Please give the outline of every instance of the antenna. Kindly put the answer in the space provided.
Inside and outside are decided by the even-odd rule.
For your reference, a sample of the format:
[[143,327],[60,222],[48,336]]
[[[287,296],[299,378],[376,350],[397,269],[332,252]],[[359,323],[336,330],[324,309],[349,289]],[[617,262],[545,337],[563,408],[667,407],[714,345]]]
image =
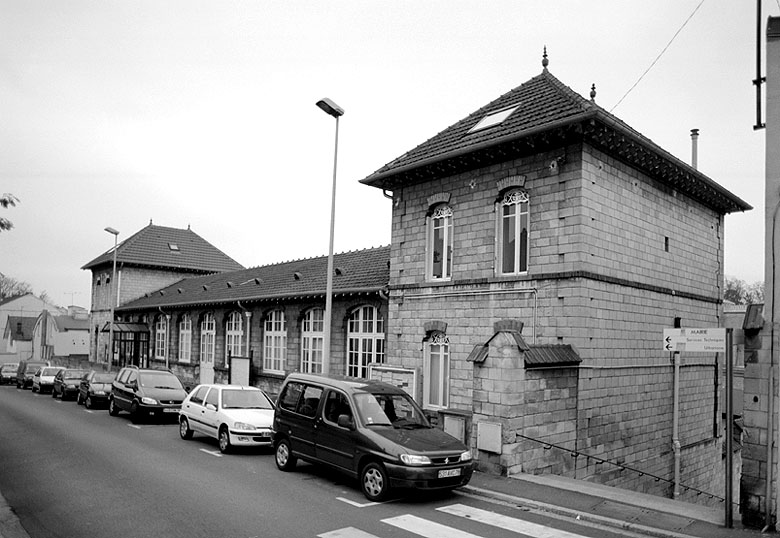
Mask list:
[[757,22],[756,45],[756,79],[753,80],[753,83],[756,87],[756,122],[753,127],[754,130],[759,130],[765,128],[766,124],[761,122],[762,116],[762,92],[761,88],[762,84],[766,82],[766,77],[761,77],[761,35],[762,17],[761,0],[757,0]]

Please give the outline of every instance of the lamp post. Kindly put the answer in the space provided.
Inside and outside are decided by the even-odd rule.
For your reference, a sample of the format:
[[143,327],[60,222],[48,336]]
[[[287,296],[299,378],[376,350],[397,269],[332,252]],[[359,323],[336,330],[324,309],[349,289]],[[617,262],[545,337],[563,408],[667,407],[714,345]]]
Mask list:
[[330,372],[331,323],[332,315],[333,264],[334,238],[337,166],[338,147],[339,117],[344,114],[344,109],[328,98],[323,98],[315,104],[325,112],[336,119],[335,136],[334,162],[333,169],[332,191],[329,244],[326,283],[326,302],[324,318],[324,327],[322,373],[326,375]]
[[114,311],[116,300],[115,296],[116,282],[116,270],[117,248],[118,235],[119,233],[115,228],[107,227],[103,229],[114,236],[113,262],[110,310],[109,331],[109,351],[107,359],[107,371],[111,372],[111,365],[113,357],[113,335],[114,315]]

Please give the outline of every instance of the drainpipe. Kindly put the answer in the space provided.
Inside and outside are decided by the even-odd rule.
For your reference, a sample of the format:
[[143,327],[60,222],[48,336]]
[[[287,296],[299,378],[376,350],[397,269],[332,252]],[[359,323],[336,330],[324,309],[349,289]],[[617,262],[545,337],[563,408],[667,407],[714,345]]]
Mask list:
[[674,351],[673,356],[674,374],[673,387],[673,429],[672,440],[674,456],[674,483],[673,498],[678,499],[680,495],[680,475],[681,445],[679,439],[679,392],[680,354]]

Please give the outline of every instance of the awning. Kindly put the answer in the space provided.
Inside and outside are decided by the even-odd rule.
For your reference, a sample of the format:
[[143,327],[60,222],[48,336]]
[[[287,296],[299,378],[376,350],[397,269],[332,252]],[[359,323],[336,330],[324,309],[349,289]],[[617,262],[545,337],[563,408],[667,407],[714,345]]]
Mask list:
[[[116,333],[120,332],[131,333],[146,333],[150,331],[147,325],[138,323],[132,323],[114,322],[113,325],[113,331]],[[109,322],[106,322],[103,327],[101,331],[106,333],[110,332]]]

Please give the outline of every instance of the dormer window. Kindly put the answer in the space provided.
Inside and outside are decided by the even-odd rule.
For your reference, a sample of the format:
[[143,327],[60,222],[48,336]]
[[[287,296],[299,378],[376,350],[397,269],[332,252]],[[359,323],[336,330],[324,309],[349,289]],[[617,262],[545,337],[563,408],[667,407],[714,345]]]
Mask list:
[[515,106],[510,108],[505,109],[491,113],[482,118],[479,122],[470,129],[468,133],[474,132],[498,125],[504,122],[519,106]]

